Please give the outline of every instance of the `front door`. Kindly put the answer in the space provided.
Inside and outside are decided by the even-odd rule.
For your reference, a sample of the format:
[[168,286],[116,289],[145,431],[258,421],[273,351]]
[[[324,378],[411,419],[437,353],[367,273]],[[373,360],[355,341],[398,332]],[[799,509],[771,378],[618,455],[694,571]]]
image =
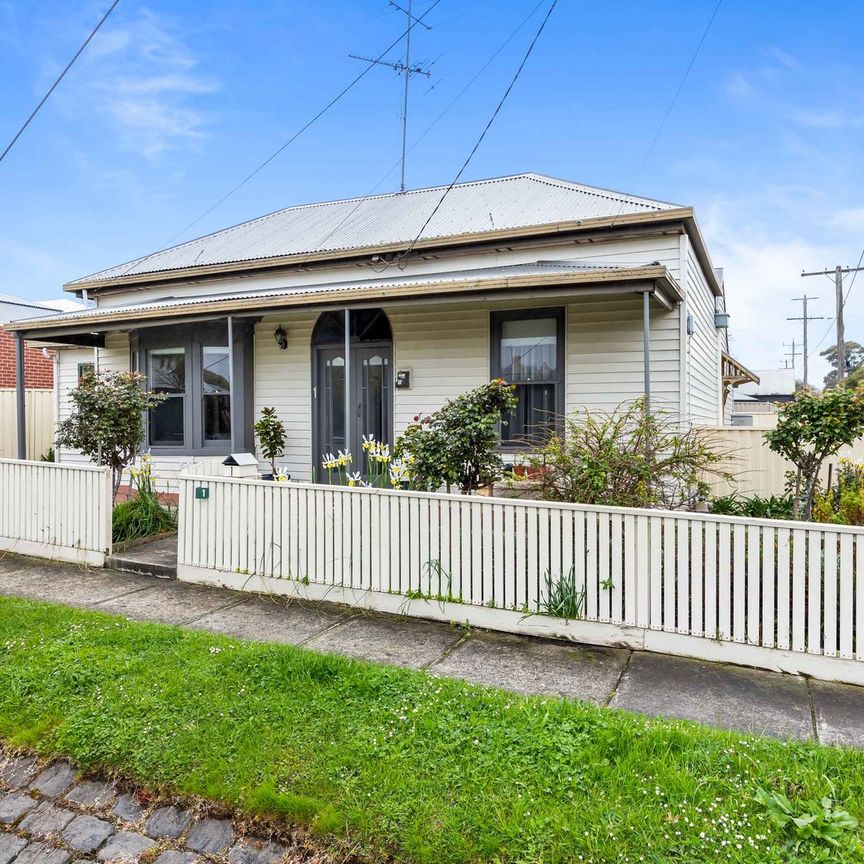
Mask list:
[[378,441],[392,444],[392,345],[359,344],[351,347],[350,366],[351,381],[350,396],[351,417],[346,435],[345,412],[345,367],[343,347],[317,347],[316,352],[315,416],[316,422],[313,457],[316,477],[320,479],[326,476],[321,470],[321,458],[326,453],[336,453],[340,450],[349,450],[354,458],[350,471],[366,474],[362,446],[363,436],[372,434]]

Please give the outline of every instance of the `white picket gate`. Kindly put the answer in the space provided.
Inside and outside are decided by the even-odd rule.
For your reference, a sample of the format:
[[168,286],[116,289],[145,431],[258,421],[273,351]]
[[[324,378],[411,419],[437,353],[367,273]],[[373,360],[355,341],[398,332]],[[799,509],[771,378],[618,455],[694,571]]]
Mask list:
[[111,548],[112,490],[110,469],[102,467],[0,459],[0,550],[103,567]]
[[[520,500],[185,476],[181,481],[178,571],[180,578],[332,600],[495,628],[698,656],[864,683],[864,596],[864,529],[676,512],[601,507]],[[580,601],[579,620],[565,622],[547,614],[550,589],[564,577],[574,582]]]

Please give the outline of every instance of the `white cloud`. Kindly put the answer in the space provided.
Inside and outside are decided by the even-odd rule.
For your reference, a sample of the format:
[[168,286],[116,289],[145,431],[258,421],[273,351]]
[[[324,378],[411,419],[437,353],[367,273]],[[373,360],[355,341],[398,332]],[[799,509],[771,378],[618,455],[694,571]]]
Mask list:
[[[801,313],[801,304],[792,300],[805,294],[819,298],[810,304],[809,315],[823,315],[825,320],[810,323],[810,381],[819,385],[829,366],[817,355],[833,342],[834,290],[833,277],[801,278],[802,269],[817,270],[848,262],[853,249],[860,253],[863,210],[850,210],[846,222],[827,205],[819,204],[816,190],[781,189],[769,190],[764,198],[718,199],[702,213],[702,223],[715,265],[724,267],[728,307],[732,315],[731,350],[744,364],[756,369],[781,368],[786,350],[782,343],[802,342],[801,322],[786,320]],[[846,306],[846,337],[854,340],[864,332],[864,304],[851,301]],[[810,231],[788,219],[788,203],[796,200],[809,213]],[[799,377],[802,371],[800,356],[796,366]],[[853,290],[864,289],[864,280]]]
[[145,9],[131,19],[121,20],[99,33],[84,56],[84,90],[89,103],[88,110],[94,109],[108,116],[127,146],[153,160],[173,148],[196,143],[206,135],[211,118],[210,111],[202,107],[201,98],[217,90],[219,82],[199,71],[199,62],[193,51],[173,32],[170,21]]
[[864,119],[843,109],[795,108],[789,114],[790,121],[798,125],[818,129],[861,128],[864,124]]

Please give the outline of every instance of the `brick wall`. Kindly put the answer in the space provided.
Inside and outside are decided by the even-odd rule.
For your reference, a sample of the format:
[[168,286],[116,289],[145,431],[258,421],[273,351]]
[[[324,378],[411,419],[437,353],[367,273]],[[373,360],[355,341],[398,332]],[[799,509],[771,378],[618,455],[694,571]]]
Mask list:
[[[53,360],[44,357],[41,348],[25,346],[25,387],[32,389],[53,388]],[[11,334],[6,332],[0,326],[0,388],[16,387],[16,372],[15,339]]]

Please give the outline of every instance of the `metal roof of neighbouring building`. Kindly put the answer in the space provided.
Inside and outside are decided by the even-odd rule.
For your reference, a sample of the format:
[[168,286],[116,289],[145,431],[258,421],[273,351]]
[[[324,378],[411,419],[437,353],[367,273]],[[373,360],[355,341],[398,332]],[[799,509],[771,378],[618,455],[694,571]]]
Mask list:
[[[303,255],[344,252],[412,243],[447,187],[436,187],[290,207],[67,283],[68,290],[127,277]],[[424,241],[452,238],[560,223],[680,209],[679,205],[588,186],[533,173],[454,184],[422,235]]]

